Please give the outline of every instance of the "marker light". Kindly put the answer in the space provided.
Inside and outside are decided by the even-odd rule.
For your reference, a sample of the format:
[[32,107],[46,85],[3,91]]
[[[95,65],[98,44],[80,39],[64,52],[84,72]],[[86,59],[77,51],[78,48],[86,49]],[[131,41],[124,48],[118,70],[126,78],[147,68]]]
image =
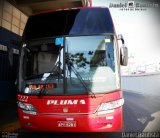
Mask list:
[[55,45],[58,45],[63,46],[63,38],[56,38],[55,41]]
[[99,112],[103,111],[110,110],[117,108],[123,105],[124,103],[124,99],[123,98],[121,99],[114,101],[106,103],[102,103],[99,108],[98,111]]

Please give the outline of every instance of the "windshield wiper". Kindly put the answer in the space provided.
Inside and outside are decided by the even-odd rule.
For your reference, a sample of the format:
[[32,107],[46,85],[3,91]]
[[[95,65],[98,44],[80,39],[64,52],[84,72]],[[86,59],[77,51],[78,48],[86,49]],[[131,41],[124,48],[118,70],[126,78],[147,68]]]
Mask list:
[[47,83],[55,77],[58,78],[58,82],[59,84],[59,80],[61,76],[59,76],[63,74],[58,70],[60,69],[56,69],[60,67],[58,66],[61,65],[61,64],[57,62],[57,64],[55,64],[55,65],[51,72],[48,72],[51,74],[49,76],[45,78],[44,87],[39,91],[39,95],[40,97],[44,95],[47,91],[46,86]]
[[49,74],[48,78],[47,76],[45,82],[44,83],[44,87],[40,90],[39,95],[40,97],[44,95],[42,94],[45,94],[47,92],[46,87],[47,82],[53,79],[54,76],[55,78],[55,75],[58,76],[58,84],[60,79],[60,78],[62,74],[60,66],[61,66],[61,61],[60,63],[61,58],[61,54],[60,54],[63,47],[61,45],[61,48],[59,50],[59,55],[58,53],[59,57],[59,60],[54,66],[50,73],[54,75],[52,76],[51,78]]
[[86,90],[87,91],[93,95],[95,98],[95,94],[87,87],[87,85],[81,76],[78,72],[73,65],[73,64],[67,57],[66,62],[67,66],[68,64],[68,70],[71,71],[71,69],[80,81],[83,86]]

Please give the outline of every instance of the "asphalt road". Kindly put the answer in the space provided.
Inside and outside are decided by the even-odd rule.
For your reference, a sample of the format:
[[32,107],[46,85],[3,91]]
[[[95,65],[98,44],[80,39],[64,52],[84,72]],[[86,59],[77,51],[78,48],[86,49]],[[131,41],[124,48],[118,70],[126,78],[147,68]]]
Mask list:
[[124,120],[123,129],[121,133],[120,132],[118,133],[55,133],[39,132],[35,132],[23,130],[19,130],[17,131],[18,137],[27,138],[53,138],[119,138],[124,137],[124,134],[122,132],[160,132],[160,96],[148,96],[135,93],[128,92],[124,92],[124,97],[125,101],[124,108]]
[[125,103],[124,106],[124,127],[123,131],[128,132],[160,132],[160,96],[143,95],[135,93],[128,92],[124,92]]

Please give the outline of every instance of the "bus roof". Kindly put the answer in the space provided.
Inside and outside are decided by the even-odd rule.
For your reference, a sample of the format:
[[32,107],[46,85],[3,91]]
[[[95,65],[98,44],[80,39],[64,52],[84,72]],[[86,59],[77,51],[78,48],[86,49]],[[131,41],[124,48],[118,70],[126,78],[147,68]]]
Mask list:
[[100,6],[96,6],[92,7],[94,6],[90,7],[85,6],[83,7],[79,7],[67,8],[55,9],[57,10],[53,9],[42,11],[36,12],[32,15],[35,15],[47,13],[59,11],[61,11],[66,10],[64,11],[69,10],[82,9],[87,9],[91,8],[89,9],[98,8],[109,8],[107,7],[103,6],[105,7]]

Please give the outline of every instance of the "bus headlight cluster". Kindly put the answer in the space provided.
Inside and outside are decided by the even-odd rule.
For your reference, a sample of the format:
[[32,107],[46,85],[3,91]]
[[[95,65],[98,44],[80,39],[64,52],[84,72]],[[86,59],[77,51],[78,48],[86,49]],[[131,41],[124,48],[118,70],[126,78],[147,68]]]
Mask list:
[[124,103],[124,99],[123,98],[121,99],[114,101],[106,103],[102,103],[99,108],[98,111],[98,112],[103,111],[111,110],[119,107],[123,105]]
[[[18,107],[19,107],[24,110],[29,111],[31,111],[36,112],[36,111],[35,107],[31,104],[26,103],[22,102],[18,102]],[[26,112],[29,113],[31,112]]]

